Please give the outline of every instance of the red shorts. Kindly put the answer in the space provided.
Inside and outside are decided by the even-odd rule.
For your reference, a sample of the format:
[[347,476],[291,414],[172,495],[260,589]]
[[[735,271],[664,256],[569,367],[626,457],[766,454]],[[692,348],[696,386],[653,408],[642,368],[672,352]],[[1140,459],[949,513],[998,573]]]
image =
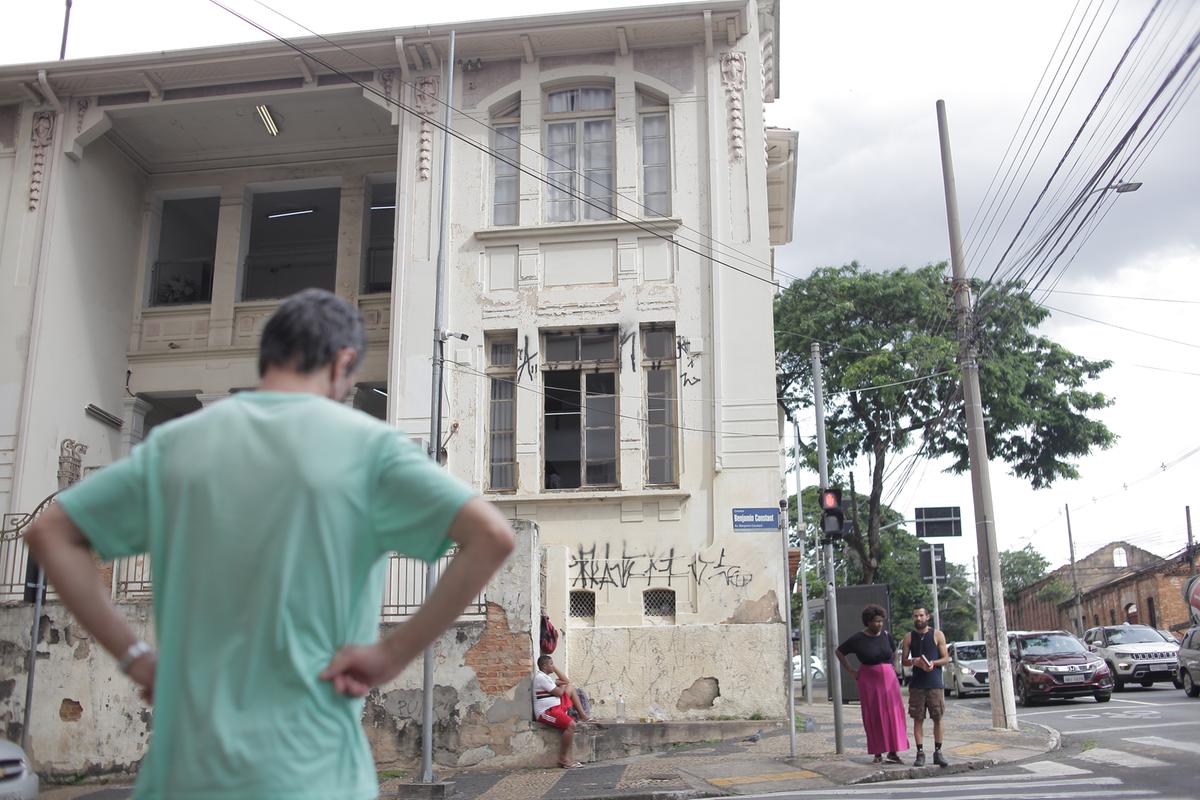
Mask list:
[[560,730],[567,730],[574,720],[569,716],[568,711],[573,705],[569,696],[564,693],[559,704],[548,709],[537,716],[538,721],[548,724]]

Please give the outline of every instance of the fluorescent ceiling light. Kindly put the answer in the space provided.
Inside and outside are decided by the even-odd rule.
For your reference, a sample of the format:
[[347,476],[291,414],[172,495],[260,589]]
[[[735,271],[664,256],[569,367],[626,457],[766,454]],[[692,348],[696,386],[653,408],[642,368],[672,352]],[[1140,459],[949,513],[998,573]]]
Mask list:
[[381,389],[372,386],[371,390],[376,393],[385,397],[388,397],[387,392]]
[[392,210],[396,208],[395,203],[390,205],[374,205],[370,207],[370,210]]
[[314,207],[312,208],[277,212],[267,215],[266,219],[275,219],[300,215],[305,215],[314,213],[318,210]]
[[272,136],[278,136],[279,130],[272,116],[270,111],[266,105],[260,104],[256,106],[257,112],[267,131]]

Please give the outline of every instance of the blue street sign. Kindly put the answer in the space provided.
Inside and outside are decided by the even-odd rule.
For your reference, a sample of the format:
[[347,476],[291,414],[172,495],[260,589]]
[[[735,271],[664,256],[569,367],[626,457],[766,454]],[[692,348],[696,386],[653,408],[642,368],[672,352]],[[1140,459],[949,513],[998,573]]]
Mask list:
[[766,507],[762,508],[736,508],[732,509],[733,517],[733,527],[734,531],[745,530],[752,530],[759,531],[779,529],[779,509],[775,507]]

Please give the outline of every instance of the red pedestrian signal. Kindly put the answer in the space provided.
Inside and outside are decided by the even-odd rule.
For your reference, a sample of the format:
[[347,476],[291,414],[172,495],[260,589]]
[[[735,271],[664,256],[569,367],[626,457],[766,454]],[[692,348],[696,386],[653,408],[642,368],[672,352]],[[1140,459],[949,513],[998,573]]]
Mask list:
[[819,490],[819,500],[822,516],[822,530],[825,535],[831,537],[839,537],[843,534],[844,520],[844,513],[841,503],[841,490],[838,486]]

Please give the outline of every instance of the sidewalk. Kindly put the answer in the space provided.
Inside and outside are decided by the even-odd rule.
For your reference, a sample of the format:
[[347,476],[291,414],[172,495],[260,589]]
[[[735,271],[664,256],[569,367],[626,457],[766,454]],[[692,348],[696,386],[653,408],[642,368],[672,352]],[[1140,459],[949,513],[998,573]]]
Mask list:
[[[875,766],[867,754],[857,706],[845,707],[845,755],[835,756],[832,703],[824,702],[808,706],[798,703],[797,758],[790,760],[787,730],[779,722],[766,722],[758,739],[681,747],[664,754],[646,755],[586,766],[575,770],[523,770],[503,772],[466,771],[438,776],[455,782],[455,797],[483,800],[578,800],[605,798],[629,800],[709,797],[806,789],[950,774],[1014,762],[1046,753],[1058,747],[1058,734],[1044,727],[1025,724],[1019,732],[994,731],[989,718],[952,703],[946,706],[944,751],[951,763],[949,768],[910,766],[916,748],[901,754],[907,765]],[[396,782],[386,782],[381,797],[395,797]],[[931,723],[926,722],[926,740],[932,752]]]
[[[845,755],[835,756],[832,704],[823,701],[810,707],[798,702],[797,759],[790,759],[787,730],[779,721],[764,721],[761,732],[744,740],[677,747],[670,752],[596,763],[577,770],[535,769],[500,771],[440,770],[437,778],[455,782],[453,798],[485,800],[596,800],[603,797],[624,800],[669,800],[809,789],[949,774],[1015,762],[1046,753],[1058,747],[1058,733],[1026,722],[1019,732],[994,731],[989,718],[953,702],[946,705],[944,749],[951,767],[909,767],[916,749],[901,754],[906,765],[875,766],[867,754],[857,706],[845,707]],[[42,796],[46,800],[122,800],[128,796],[126,788],[93,786],[45,787]],[[402,778],[383,781],[381,798],[402,797]],[[926,722],[926,741],[932,751],[931,723]]]

